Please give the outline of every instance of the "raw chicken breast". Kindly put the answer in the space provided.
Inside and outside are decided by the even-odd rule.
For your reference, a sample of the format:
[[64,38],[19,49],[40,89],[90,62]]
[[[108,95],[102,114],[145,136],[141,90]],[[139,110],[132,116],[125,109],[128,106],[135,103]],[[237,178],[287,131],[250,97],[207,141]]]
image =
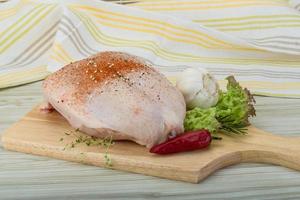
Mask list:
[[43,88],[45,99],[49,103],[61,114],[67,119],[72,126],[89,135],[103,138],[109,136],[116,140],[132,140],[139,144],[147,146],[149,148],[154,145],[165,141],[170,133],[175,134],[179,134],[183,132],[183,121],[185,116],[186,108],[185,102],[181,93],[162,75],[155,70],[147,63],[140,58],[125,53],[117,52],[102,52],[94,56],[67,65],[55,73],[51,74],[43,83]]

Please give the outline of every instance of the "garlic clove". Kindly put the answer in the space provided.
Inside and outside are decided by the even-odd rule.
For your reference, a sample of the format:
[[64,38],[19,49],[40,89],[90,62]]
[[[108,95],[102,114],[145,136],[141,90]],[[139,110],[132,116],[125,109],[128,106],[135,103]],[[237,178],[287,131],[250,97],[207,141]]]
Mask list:
[[216,79],[206,70],[202,68],[187,68],[179,75],[176,84],[177,88],[181,91],[185,99],[186,103],[188,109],[192,109],[196,107],[207,108],[214,106],[218,102],[219,90],[219,86]]

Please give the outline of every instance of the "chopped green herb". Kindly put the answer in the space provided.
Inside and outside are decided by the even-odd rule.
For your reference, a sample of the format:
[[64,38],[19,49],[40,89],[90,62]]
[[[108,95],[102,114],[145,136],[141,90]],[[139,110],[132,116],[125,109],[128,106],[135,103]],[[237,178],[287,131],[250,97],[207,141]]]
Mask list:
[[112,166],[112,161],[109,155],[108,156],[108,152],[105,152],[104,157],[105,161],[105,165],[108,167],[112,167],[113,165]]
[[[112,160],[109,155],[108,152],[109,149],[114,143],[112,139],[112,137],[105,138],[103,139],[91,136],[81,135],[75,134],[74,132],[74,136],[76,137],[74,141],[69,144],[66,145],[63,150],[67,149],[68,148],[74,148],[79,144],[84,144],[87,146],[100,146],[105,148],[104,158],[105,162],[105,165],[108,167],[112,167]],[[67,135],[71,135],[69,132]],[[77,129],[74,131],[78,131]]]

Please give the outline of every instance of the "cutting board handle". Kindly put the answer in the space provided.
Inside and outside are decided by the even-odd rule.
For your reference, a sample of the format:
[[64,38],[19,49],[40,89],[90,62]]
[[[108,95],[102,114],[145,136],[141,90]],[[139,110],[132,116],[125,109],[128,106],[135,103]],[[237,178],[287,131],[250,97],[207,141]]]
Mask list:
[[279,165],[298,170],[300,171],[300,137],[285,136],[275,135],[262,130],[258,129],[254,127],[249,127],[249,134],[246,136],[242,136],[240,140],[238,139],[234,141],[240,142],[239,146],[240,150],[241,162],[250,162],[269,163]]

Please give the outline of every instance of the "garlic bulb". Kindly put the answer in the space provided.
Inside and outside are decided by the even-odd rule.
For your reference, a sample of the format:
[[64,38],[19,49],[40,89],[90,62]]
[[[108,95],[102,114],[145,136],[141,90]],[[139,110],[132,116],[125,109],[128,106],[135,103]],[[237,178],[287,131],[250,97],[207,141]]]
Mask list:
[[176,87],[181,91],[185,99],[186,104],[188,109],[192,109],[196,107],[204,108],[208,108],[214,106],[218,102],[219,94],[219,86],[216,79],[206,70],[202,68],[187,68],[181,73],[177,79],[176,83]]

